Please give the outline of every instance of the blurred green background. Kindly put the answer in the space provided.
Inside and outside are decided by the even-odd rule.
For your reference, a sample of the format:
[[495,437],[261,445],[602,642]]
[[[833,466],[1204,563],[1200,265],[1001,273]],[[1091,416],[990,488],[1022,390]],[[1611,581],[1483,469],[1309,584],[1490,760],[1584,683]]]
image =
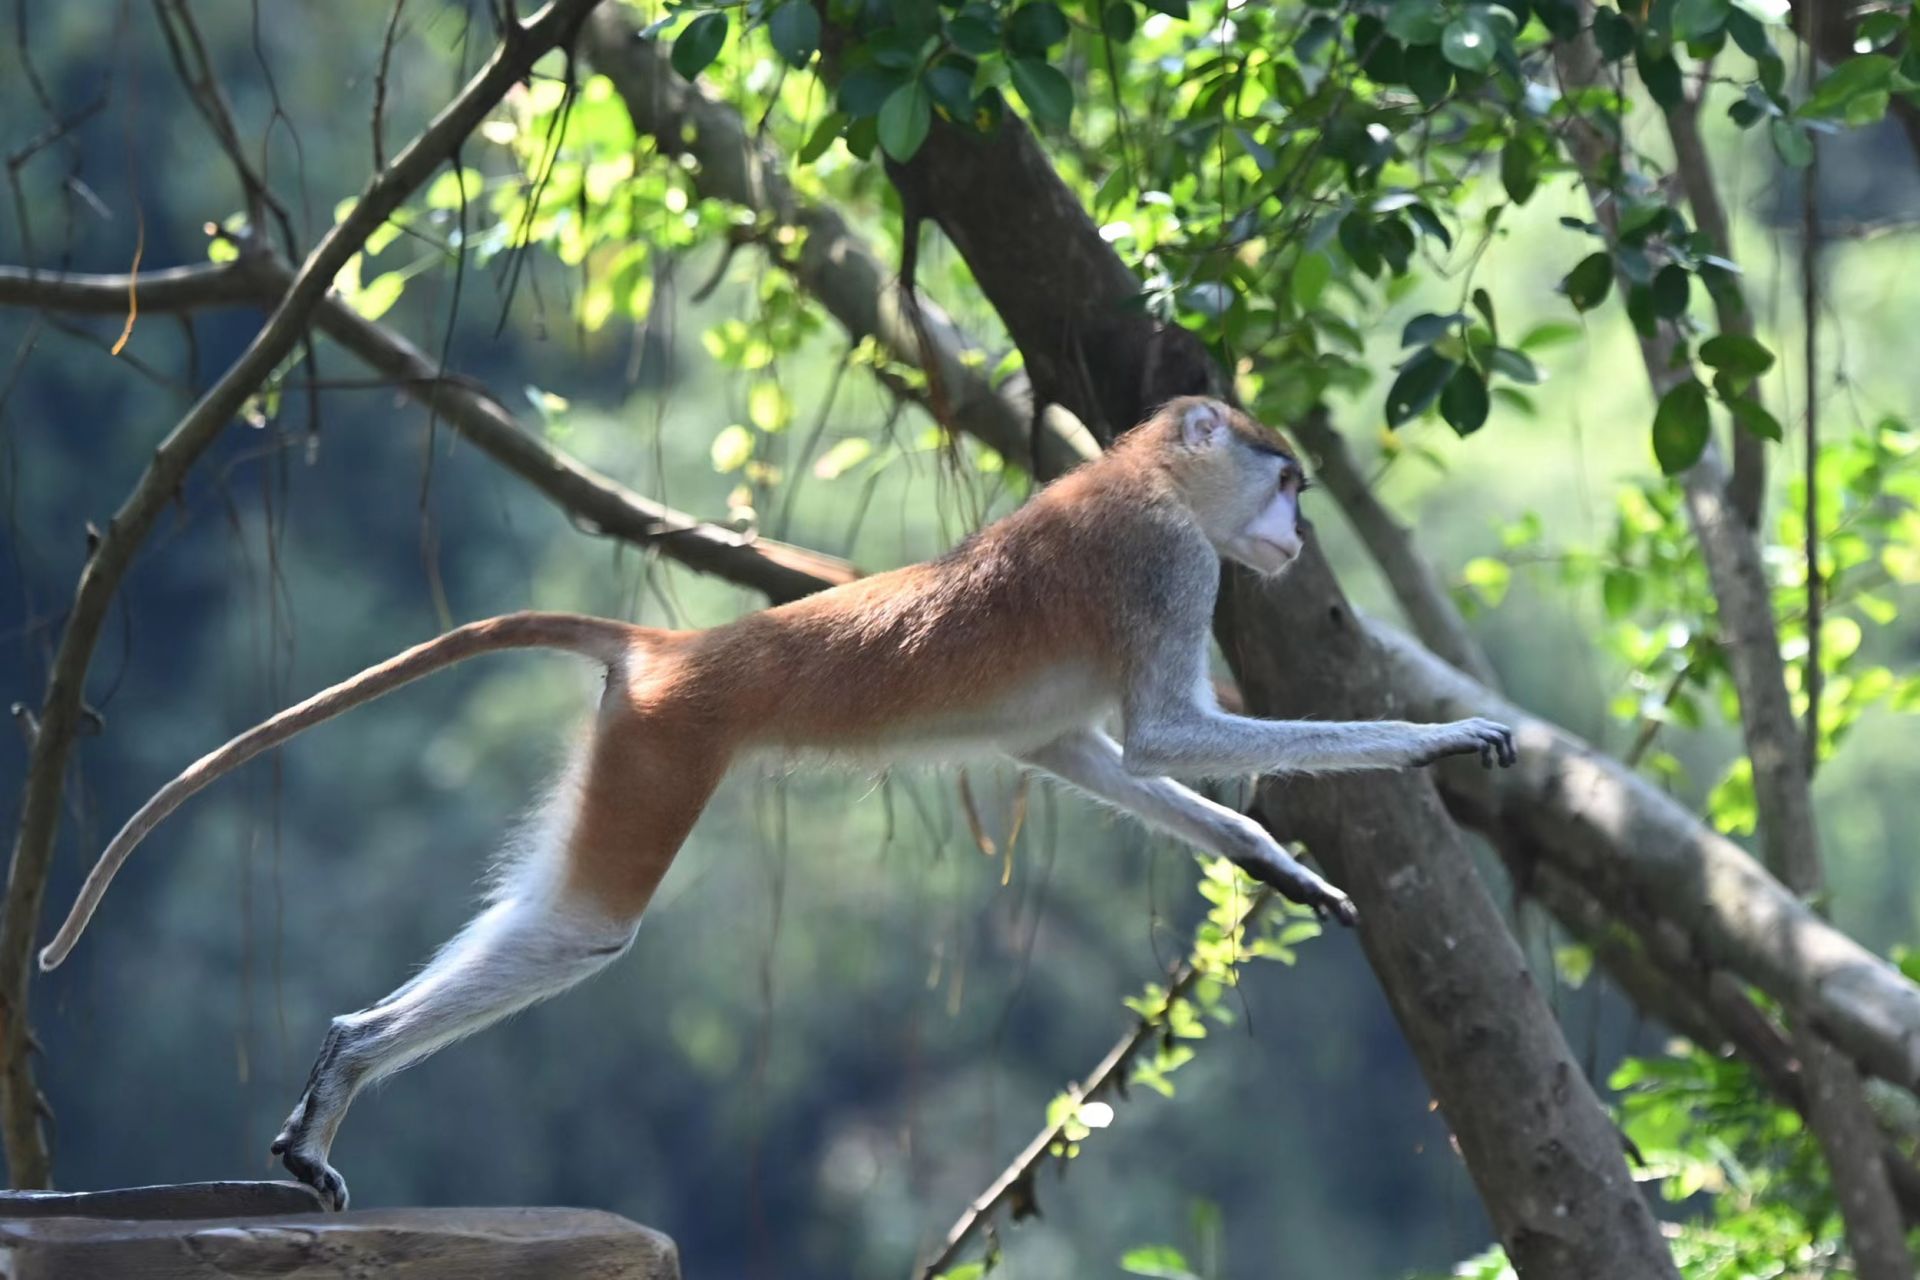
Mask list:
[[[564,1203],[612,1209],[674,1235],[692,1276],[897,1277],[1039,1127],[1048,1098],[1087,1071],[1129,1022],[1120,1002],[1178,958],[1200,905],[1187,852],[1042,786],[1006,868],[977,849],[950,775],[735,777],[695,832],[627,959],[582,989],[442,1053],[362,1098],[335,1152],[359,1206]],[[326,1020],[389,991],[470,913],[487,862],[553,771],[592,696],[591,676],[560,658],[507,656],[466,667],[324,728],[192,803],[133,860],[71,964],[39,985],[35,1013],[62,1187],[271,1175],[265,1147],[297,1093]],[[155,788],[201,752],[288,702],[437,631],[436,593],[455,621],[537,606],[702,626],[758,606],[755,597],[587,536],[389,389],[361,387],[351,358],[322,346],[318,420],[292,395],[275,430],[231,429],[194,475],[127,581],[89,688],[105,728],[83,744],[48,907],[61,912],[104,838]],[[1353,939],[1308,944],[1299,967],[1249,969],[1237,1026],[1216,1031],[1170,1101],[1141,1090],[1060,1179],[1041,1177],[1042,1217],[1008,1237],[1007,1276],[1111,1275],[1124,1248],[1149,1241],[1220,1253],[1225,1276],[1386,1276],[1447,1265],[1485,1243],[1485,1220]],[[204,225],[238,206],[229,174],[177,87],[156,27],[144,10],[15,2],[12,36],[0,36],[0,134],[10,152],[101,97],[100,114],[23,164],[0,226],[0,261],[110,271],[204,261]],[[0,625],[7,700],[36,705],[91,522],[104,524],[172,420],[248,339],[258,314],[141,317],[123,358],[104,353],[119,325],[0,310]],[[702,329],[739,312],[758,266],[742,262],[703,304],[687,300],[714,265],[702,255],[661,280],[648,330],[581,334],[568,315],[578,275],[536,256],[510,301],[502,272],[469,272],[448,340],[450,359],[598,468],[687,512],[721,518],[733,483],[708,461],[714,432],[743,415],[742,390],[702,349]],[[1443,567],[1497,551],[1500,525],[1537,510],[1555,543],[1592,543],[1610,522],[1620,481],[1647,474],[1648,392],[1618,309],[1540,359],[1573,420],[1516,421],[1464,441],[1422,424],[1382,485]],[[270,134],[270,168],[308,236],[365,180],[372,85],[388,4],[199,6],[241,120]],[[865,499],[853,480],[803,486],[782,536],[878,568],[934,554],[1011,498],[943,468],[918,419],[854,370],[834,399],[826,437],[896,435],[905,454]],[[1915,939],[1913,728],[1871,719],[1817,782],[1838,920],[1876,949]],[[1826,323],[1846,380],[1827,402],[1835,428],[1915,412],[1913,238],[1895,227],[1834,252]],[[1620,680],[1593,644],[1602,606],[1525,572],[1478,627],[1517,700],[1617,749],[1628,731],[1606,714]],[[1793,350],[1793,243],[1768,155],[1725,137],[1742,260],[1776,350]],[[492,42],[483,15],[444,4],[414,9],[391,76],[389,147],[413,131]],[[1572,315],[1552,286],[1574,250],[1555,217],[1581,200],[1564,183],[1514,220],[1481,271],[1511,328]],[[1913,165],[1900,143],[1871,132],[1829,146],[1828,206],[1865,222],[1913,215]],[[1576,1049],[1595,1071],[1661,1037],[1615,998],[1563,984],[1542,964]],[[388,319],[430,349],[443,339],[451,281],[415,285]],[[1335,512],[1312,513],[1358,603],[1391,610]],[[823,334],[812,359],[783,371],[804,423],[820,408],[843,344]],[[972,773],[983,822],[1002,843],[1014,804],[1014,771]],[[1370,450],[1381,416],[1381,387],[1340,405],[1341,426]],[[1406,317],[1436,302],[1410,293],[1373,318],[1382,368]],[[0,805],[16,819],[24,743],[0,734]],[[1670,742],[1709,781],[1733,745],[1708,733]],[[1912,667],[1920,625],[1889,630],[1882,661]],[[1537,912],[1515,922],[1538,957],[1553,943]]]

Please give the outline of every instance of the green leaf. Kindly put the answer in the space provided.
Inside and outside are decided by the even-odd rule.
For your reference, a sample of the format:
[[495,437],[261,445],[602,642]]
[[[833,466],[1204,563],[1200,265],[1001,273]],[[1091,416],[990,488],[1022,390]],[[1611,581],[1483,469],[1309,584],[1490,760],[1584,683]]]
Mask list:
[[1421,45],[1408,48],[1402,60],[1402,74],[1407,84],[1414,92],[1424,107],[1431,109],[1446,99],[1452,87],[1454,71],[1436,45]]
[[1396,0],[1386,17],[1385,29],[1390,36],[1406,45],[1430,45],[1439,40],[1446,26],[1446,13],[1438,0]]
[[1718,371],[1750,380],[1765,373],[1775,364],[1775,357],[1769,349],[1753,337],[1734,333],[1722,333],[1704,342],[1698,351],[1702,362]]
[[1493,338],[1497,342],[1498,336],[1497,323],[1491,296],[1484,287],[1476,287],[1471,293],[1471,303],[1484,319]]
[[1423,313],[1410,319],[1402,331],[1402,346],[1427,346],[1450,331],[1455,326],[1465,321],[1466,317],[1460,312],[1447,314]]
[[724,44],[728,33],[728,20],[725,11],[708,11],[697,16],[680,32],[673,45],[670,56],[671,66],[684,78],[692,80],[716,59]]
[[1484,9],[1468,8],[1446,25],[1442,34],[1440,47],[1443,55],[1454,67],[1473,72],[1484,72],[1490,67],[1497,52],[1497,35]]
[[1189,15],[1189,9],[1188,0],[1142,0],[1148,7],[1173,18],[1185,20]]
[[1318,299],[1332,275],[1332,262],[1323,252],[1303,253],[1295,264],[1290,283],[1290,292],[1295,305],[1303,311],[1310,309]]
[[1487,387],[1480,373],[1469,365],[1461,364],[1448,381],[1439,402],[1442,418],[1462,437],[1469,435],[1484,425],[1490,408]]
[[1125,43],[1131,40],[1137,31],[1138,15],[1129,0],[1108,0],[1102,11],[1101,18],[1102,29],[1107,38],[1117,43]]
[[1778,443],[1783,439],[1783,428],[1777,419],[1757,401],[1747,397],[1739,397],[1730,401],[1729,406],[1736,424],[1757,437]]
[[1455,362],[1437,355],[1429,348],[1421,351],[1403,365],[1388,393],[1386,414],[1389,427],[1397,427],[1424,412],[1434,404],[1448,384],[1455,370]]
[[754,434],[745,426],[734,424],[722,430],[714,439],[710,447],[710,455],[713,467],[718,473],[727,474],[739,470],[752,456],[755,444]]
[[1691,275],[1685,268],[1677,264],[1668,264],[1655,275],[1651,286],[1654,311],[1660,316],[1667,319],[1675,319],[1687,310],[1690,295]]
[[1636,52],[1636,66],[1644,83],[1655,102],[1664,108],[1672,108],[1681,104],[1683,97],[1682,76],[1678,63],[1671,53],[1651,54],[1643,43]]
[[1071,84],[1061,72],[1047,63],[1032,58],[1016,57],[1010,61],[1010,71],[1013,87],[1036,120],[1045,125],[1063,129],[1070,122],[1073,105],[1073,92]]
[[1542,380],[1539,370],[1529,358],[1517,350],[1504,347],[1496,347],[1488,355],[1486,362],[1490,371],[1497,372],[1514,381],[1529,385],[1538,385]]
[[956,60],[948,59],[927,70],[923,79],[935,104],[944,110],[949,117],[963,122],[971,119],[975,94],[973,88],[973,74]]
[[1497,607],[1504,599],[1511,584],[1512,566],[1506,561],[1490,557],[1477,557],[1464,564],[1462,571],[1463,581],[1487,607]]
[[895,90],[880,107],[877,123],[879,145],[888,156],[899,163],[912,158],[927,137],[931,123],[931,99],[926,87],[917,80]]
[[1615,567],[1607,570],[1602,579],[1603,604],[1608,617],[1614,620],[1621,620],[1629,616],[1642,596],[1642,579],[1635,571],[1626,568]]
[[891,95],[906,82],[906,77],[898,70],[876,67],[861,67],[847,74],[839,88],[838,103],[841,110],[854,119],[861,119],[875,115]]
[[1197,1280],[1184,1257],[1179,1251],[1168,1246],[1159,1245],[1138,1247],[1128,1251],[1120,1260],[1121,1269],[1129,1274],[1164,1280]]
[[1673,39],[1684,42],[1705,39],[1720,31],[1727,23],[1733,11],[1731,0],[1676,0],[1671,15]]
[[1596,7],[1593,14],[1593,32],[1596,44],[1606,61],[1619,61],[1632,52],[1637,42],[1636,33],[1631,21],[1615,10],[1604,7]]
[[1895,65],[1894,59],[1884,54],[1870,53],[1852,57],[1841,63],[1819,82],[1813,93],[1800,110],[1803,115],[1818,118],[1843,115],[1849,102],[1858,95],[1886,90]]
[[1707,387],[1696,379],[1690,379],[1670,390],[1662,398],[1656,410],[1652,432],[1652,442],[1656,458],[1664,474],[1676,475],[1699,461],[1710,436],[1710,418]]
[[1000,51],[1001,43],[997,17],[989,10],[976,10],[971,7],[947,20],[947,35],[953,45],[962,52],[974,57],[983,57]]
[[1050,47],[1065,40],[1069,30],[1067,19],[1056,5],[1043,0],[1038,3],[1028,3],[1013,12],[1006,26],[1007,43],[1015,53],[1043,57]]
[[824,154],[848,123],[847,115],[838,111],[826,114],[811,131],[797,155],[799,163],[810,164]]
[[837,442],[814,463],[813,472],[815,477],[825,480],[836,479],[869,457],[873,451],[873,444],[865,437],[850,437]]
[[1602,250],[1590,255],[1579,263],[1563,280],[1562,288],[1576,309],[1582,312],[1594,309],[1606,298],[1613,281],[1613,266],[1611,256]]
[[1518,349],[1524,352],[1531,352],[1577,340],[1582,336],[1583,330],[1577,325],[1564,321],[1547,321],[1533,327],[1519,340]]
[[811,0],[784,0],[767,19],[768,34],[775,49],[791,66],[804,68],[818,49],[821,31],[821,19]]
[[1500,170],[1501,181],[1510,199],[1517,205],[1524,205],[1537,188],[1539,175],[1539,158],[1529,139],[1517,135],[1506,143],[1501,153]]
[[1776,152],[1785,164],[1793,168],[1804,168],[1813,162],[1814,150],[1812,141],[1804,122],[1775,117],[1770,123],[1770,137]]

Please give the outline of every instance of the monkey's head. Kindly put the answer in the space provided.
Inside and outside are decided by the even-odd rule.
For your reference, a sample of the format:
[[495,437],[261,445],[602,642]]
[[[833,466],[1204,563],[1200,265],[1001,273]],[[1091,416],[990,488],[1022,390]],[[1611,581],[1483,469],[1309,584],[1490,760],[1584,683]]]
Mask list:
[[1265,575],[1279,574],[1293,563],[1303,548],[1298,497],[1309,485],[1302,466],[1283,437],[1219,400],[1187,396],[1165,405],[1153,424],[1168,470],[1197,521],[1221,555]]

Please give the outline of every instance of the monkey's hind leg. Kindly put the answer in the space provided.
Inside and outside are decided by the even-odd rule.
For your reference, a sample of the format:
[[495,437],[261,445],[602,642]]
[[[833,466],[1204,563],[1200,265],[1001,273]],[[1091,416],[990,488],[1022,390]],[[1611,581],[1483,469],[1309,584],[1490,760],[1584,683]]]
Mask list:
[[344,1209],[349,1201],[345,1182],[327,1159],[347,1107],[362,1087],[428,1056],[442,1047],[577,983],[610,963],[630,945],[647,902],[710,792],[717,771],[690,776],[687,761],[665,762],[660,745],[637,751],[631,735],[603,722],[577,784],[565,786],[496,890],[495,901],[447,944],[419,974],[377,1004],[332,1021],[303,1094],[271,1147],[295,1177],[316,1189],[332,1208]]

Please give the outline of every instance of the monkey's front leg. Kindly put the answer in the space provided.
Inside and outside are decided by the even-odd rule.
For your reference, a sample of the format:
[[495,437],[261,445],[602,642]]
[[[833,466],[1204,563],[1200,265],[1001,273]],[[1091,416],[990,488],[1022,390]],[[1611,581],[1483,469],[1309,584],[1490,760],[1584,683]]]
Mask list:
[[1357,924],[1358,913],[1346,895],[1289,855],[1263,828],[1246,816],[1210,800],[1165,777],[1138,777],[1127,770],[1119,744],[1101,731],[1089,729],[1073,732],[1019,758],[1136,817],[1147,824],[1231,860],[1255,879],[1273,887],[1284,896],[1349,926]]
[[1124,758],[1131,773],[1221,776],[1249,773],[1310,773],[1421,766],[1452,755],[1478,755],[1485,766],[1509,767],[1517,760],[1513,734],[1507,726],[1481,718],[1438,724],[1385,721],[1338,722],[1265,720],[1183,705],[1166,709],[1146,708],[1129,719]]

